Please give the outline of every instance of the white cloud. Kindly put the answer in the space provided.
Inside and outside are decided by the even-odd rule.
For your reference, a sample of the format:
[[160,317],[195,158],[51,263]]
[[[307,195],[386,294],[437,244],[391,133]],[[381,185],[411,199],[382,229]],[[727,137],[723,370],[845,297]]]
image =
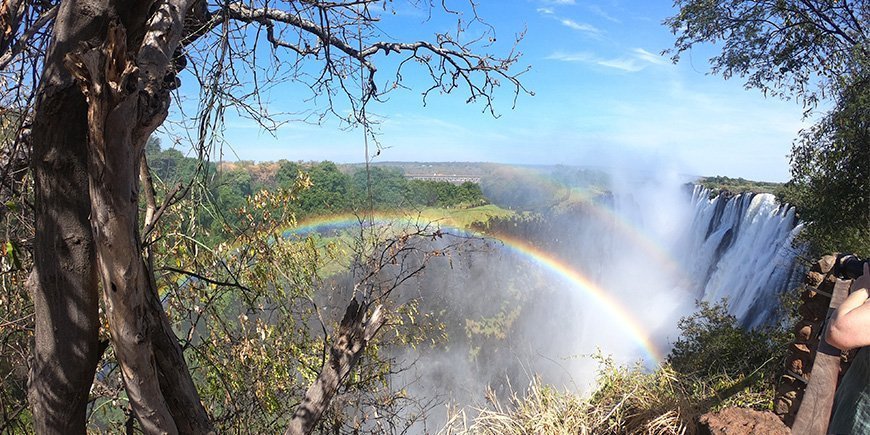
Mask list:
[[586,8],[592,12],[606,20],[616,23],[620,23],[622,21],[612,16],[605,11],[598,5],[590,5]]
[[648,51],[642,48],[636,48],[631,51],[635,57],[646,62],[658,65],[668,65],[671,63],[664,57]]
[[554,14],[554,10],[552,8],[546,7],[541,7],[537,9],[537,12],[543,15],[552,15]]
[[599,33],[600,31],[595,27],[590,24],[584,23],[579,23],[573,20],[564,18],[560,19],[560,23],[565,26],[576,30],[591,33]]
[[644,70],[651,65],[667,66],[671,64],[666,59],[662,57],[641,48],[634,48],[627,55],[617,57],[605,58],[585,51],[581,52],[568,53],[561,51],[557,51],[546,57],[546,59],[567,62],[577,62],[590,64],[632,73]]
[[669,64],[665,59],[641,48],[634,48],[628,55],[611,58],[604,58],[588,52],[577,52],[569,53],[558,51],[553,53],[546,57],[546,59],[568,62],[577,62],[591,64],[603,67],[615,69],[625,72],[638,72],[644,69],[650,65],[657,65],[664,66]]
[[545,0],[546,3],[561,5],[572,5],[576,4],[576,0]]
[[554,60],[568,62],[595,62],[595,56],[590,53],[586,52],[579,52],[569,53],[558,51],[547,56],[546,59],[550,60]]
[[627,58],[615,58],[613,59],[600,59],[594,62],[595,64],[606,67],[621,70],[627,72],[637,72],[643,70],[645,66],[638,63],[635,59]]

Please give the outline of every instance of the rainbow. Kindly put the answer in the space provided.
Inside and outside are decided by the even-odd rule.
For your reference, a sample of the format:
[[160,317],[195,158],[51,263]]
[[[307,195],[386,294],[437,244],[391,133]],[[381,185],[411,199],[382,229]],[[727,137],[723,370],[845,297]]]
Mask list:
[[[691,281],[680,264],[673,259],[672,255],[642,232],[631,222],[622,215],[617,213],[612,209],[591,199],[588,195],[581,194],[579,199],[583,206],[583,210],[589,212],[595,217],[603,221],[612,224],[614,230],[619,232],[633,242],[648,258],[657,262],[661,268],[686,283]],[[564,189],[565,186],[538,172],[530,169],[510,166],[504,166],[499,169],[517,177],[537,182],[554,189]],[[569,194],[574,198],[575,191]]]
[[[474,232],[469,230],[441,226],[442,230],[456,230],[458,235],[478,237],[496,241],[516,255],[534,264],[566,281],[589,297],[615,319],[625,333],[642,348],[648,361],[659,363],[664,360],[664,353],[651,339],[649,335],[633,313],[616,298],[612,296],[612,292],[606,291],[590,279],[558,258],[520,239],[500,235],[496,237],[487,234]],[[399,222],[414,223],[416,219],[410,218],[406,215],[378,213],[368,218],[350,214],[324,216],[306,220],[291,228],[284,231],[285,236],[289,234],[305,234],[326,227],[345,228],[357,225],[366,221],[377,223],[394,223]]]
[[367,216],[348,213],[320,216],[315,217],[301,221],[290,228],[285,229],[282,233],[286,236],[290,234],[306,234],[315,231],[321,231],[325,228],[331,228],[342,229],[362,224],[366,222],[377,223],[406,222],[411,222],[412,220],[409,216],[396,213],[388,213],[378,212],[378,213]]
[[632,339],[641,346],[649,361],[660,364],[664,359],[664,355],[661,349],[653,342],[643,326],[637,320],[634,314],[628,309],[616,298],[612,296],[612,292],[606,291],[584,275],[561,260],[550,254],[541,250],[527,242],[511,237],[500,236],[494,239],[499,241],[516,254],[562,278],[581,291],[602,307],[607,313],[617,320],[617,322]]
[[675,261],[671,255],[639,230],[629,221],[609,208],[589,201],[584,202],[587,210],[600,219],[607,221],[613,224],[615,229],[619,231],[628,238],[650,258],[654,260],[667,271],[675,274],[684,280],[689,280],[681,266]]

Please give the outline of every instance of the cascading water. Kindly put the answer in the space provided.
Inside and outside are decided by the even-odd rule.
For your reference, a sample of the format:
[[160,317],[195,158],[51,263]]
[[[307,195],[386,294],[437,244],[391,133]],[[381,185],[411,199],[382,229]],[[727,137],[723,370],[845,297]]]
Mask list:
[[[442,346],[397,349],[397,360],[407,362],[409,370],[393,376],[391,381],[415,395],[442,398],[445,402],[478,407],[487,390],[505,397],[533,376],[557,386],[581,390],[594,386],[599,360],[589,357],[599,352],[625,364],[642,360],[650,369],[661,362],[678,335],[677,320],[695,311],[695,299],[714,301],[727,298],[730,310],[744,326],[754,327],[772,321],[780,296],[793,282],[797,252],[791,244],[800,229],[793,208],[778,204],[770,194],[711,195],[708,190],[695,186],[690,196],[679,176],[613,179],[607,193],[584,198],[560,197],[568,205],[546,209],[537,217],[490,221],[485,233],[461,254],[433,260],[415,282],[420,313],[436,313],[433,319],[444,326],[448,343]],[[456,229],[444,231],[456,237],[481,236]],[[429,413],[437,421],[448,417],[443,413]]]
[[694,214],[684,247],[693,289],[699,289],[698,298],[714,301],[726,298],[730,312],[746,327],[755,327],[770,321],[778,304],[779,295],[790,287],[800,271],[795,261],[798,250],[791,245],[803,226],[796,220],[794,207],[777,203],[774,195],[746,193],[732,196],[723,194],[710,198],[710,191],[700,186],[695,186],[691,200],[694,207]]

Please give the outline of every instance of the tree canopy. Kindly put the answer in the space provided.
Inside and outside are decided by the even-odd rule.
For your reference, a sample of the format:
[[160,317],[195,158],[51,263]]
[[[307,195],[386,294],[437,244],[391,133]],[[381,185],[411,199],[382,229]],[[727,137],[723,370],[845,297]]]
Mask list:
[[675,47],[670,51],[676,61],[682,53],[701,43],[715,43],[721,52],[711,58],[712,72],[727,78],[743,76],[747,87],[761,89],[765,94],[799,98],[809,105],[815,105],[819,99],[836,95],[852,78],[865,75],[870,49],[867,45],[870,6],[864,1],[843,0],[736,0],[732,1],[676,0],[678,13],[664,22],[676,36]]
[[714,43],[720,53],[711,58],[712,71],[726,78],[743,77],[747,88],[758,88],[766,95],[797,99],[803,103],[809,117],[820,107],[825,111],[814,126],[801,134],[794,142],[791,155],[792,179],[780,193],[784,199],[796,205],[807,226],[804,235],[814,254],[835,251],[850,251],[870,255],[870,153],[868,126],[870,71],[870,28],[870,3],[862,0],[737,0],[733,1],[677,0],[678,13],[665,21],[677,38],[671,53],[675,62],[682,53],[701,43]]

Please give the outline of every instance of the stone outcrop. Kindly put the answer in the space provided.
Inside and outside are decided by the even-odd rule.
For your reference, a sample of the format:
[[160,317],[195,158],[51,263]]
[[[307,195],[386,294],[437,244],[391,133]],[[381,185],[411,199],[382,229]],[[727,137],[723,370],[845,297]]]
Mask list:
[[703,414],[699,419],[698,435],[755,435],[759,434],[774,435],[787,435],[791,433],[789,429],[777,416],[772,413],[743,408],[727,408],[719,412]]

